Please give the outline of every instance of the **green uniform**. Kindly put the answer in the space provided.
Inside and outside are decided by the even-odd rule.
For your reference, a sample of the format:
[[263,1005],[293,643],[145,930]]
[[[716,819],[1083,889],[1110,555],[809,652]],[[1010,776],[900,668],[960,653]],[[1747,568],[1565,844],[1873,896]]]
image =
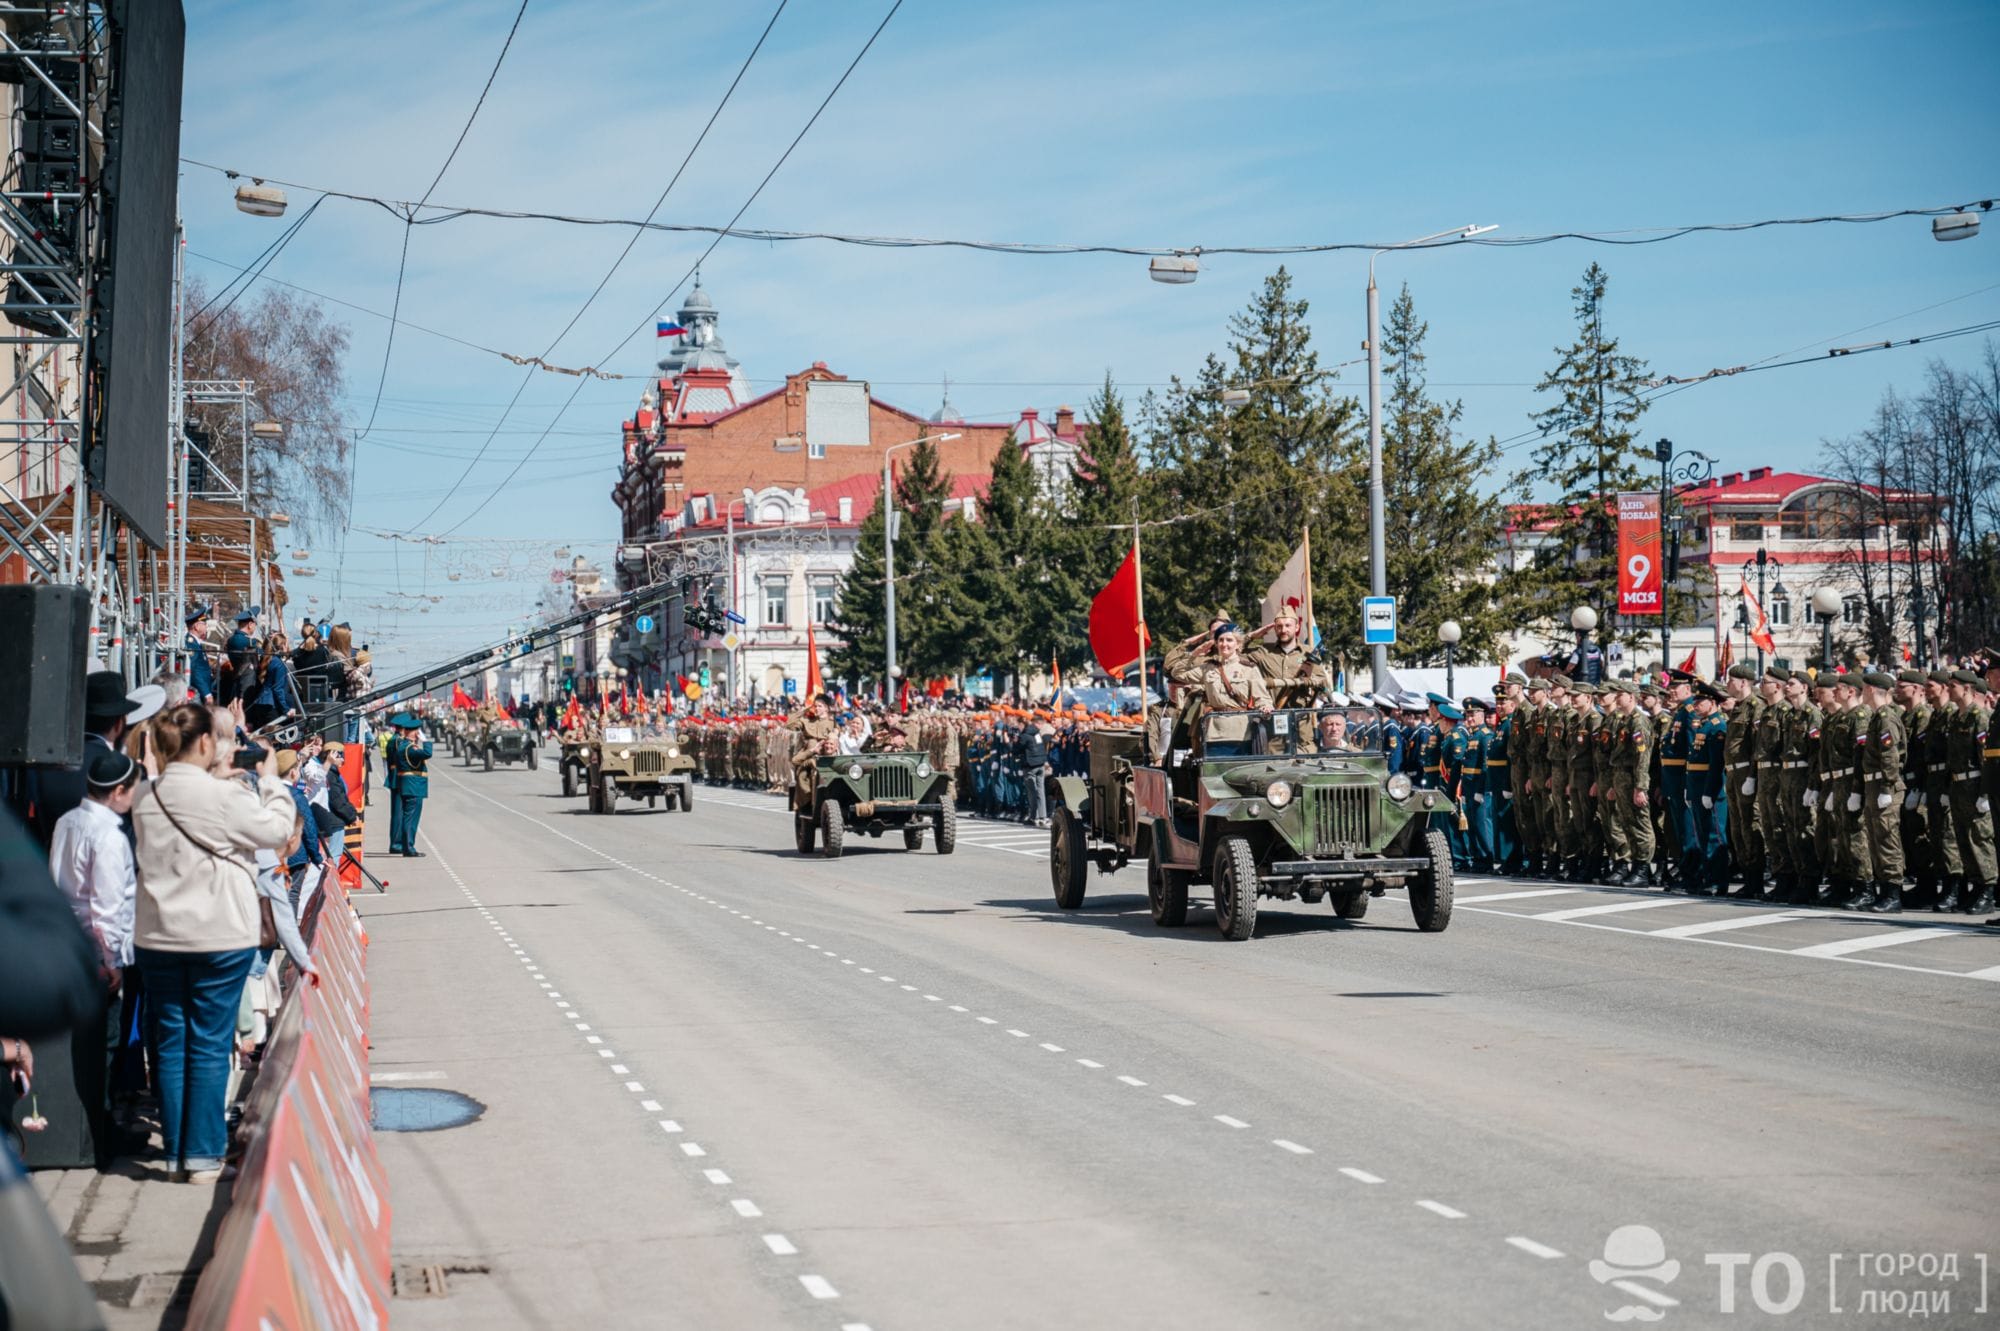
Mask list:
[[1755,746],[1763,704],[1755,697],[1736,700],[1726,715],[1722,758],[1724,765],[1724,791],[1728,801],[1727,834],[1731,853],[1747,890],[1760,886],[1764,873],[1764,851],[1755,798],[1757,770]]
[[1817,768],[1823,712],[1810,701],[1785,704],[1781,802],[1794,901],[1805,901],[1813,895],[1822,873],[1822,862],[1814,839],[1821,788]]
[[1901,708],[1891,705],[1872,710],[1857,753],[1863,796],[1861,814],[1869,867],[1868,880],[1888,900],[1899,899],[1906,867],[1901,834],[1901,806],[1903,799],[1903,763],[1907,734]]
[[1984,707],[1971,706],[1955,709],[1946,756],[1949,768],[1951,821],[1964,872],[1966,896],[1973,899],[1992,892],[1996,878],[1994,824],[1987,811],[1979,809],[1980,800],[1991,800],[1981,792],[1981,752],[1989,740],[1990,713]]
[[[1950,828],[1948,746],[1954,708],[1949,705],[1917,708],[1911,713],[1909,755],[1906,763],[1905,840],[1919,894],[1930,901],[1948,883],[1955,884],[1962,872],[1960,851]],[[1912,833],[1921,839],[1921,853],[1909,849]]]
[[1784,793],[1785,738],[1791,705],[1781,700],[1762,704],[1754,729],[1751,754],[1756,770],[1750,775],[1765,869],[1780,888],[1788,884],[1795,873]]
[[1651,803],[1652,760],[1655,748],[1652,718],[1641,709],[1629,715],[1615,716],[1610,761],[1610,801],[1608,805],[1615,857],[1627,868],[1623,881],[1630,883],[1640,882],[1652,863],[1655,849],[1655,833]]

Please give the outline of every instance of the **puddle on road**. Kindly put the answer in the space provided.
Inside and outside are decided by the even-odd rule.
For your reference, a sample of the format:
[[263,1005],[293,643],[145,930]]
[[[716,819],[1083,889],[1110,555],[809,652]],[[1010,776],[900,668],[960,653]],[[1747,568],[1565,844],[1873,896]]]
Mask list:
[[401,1132],[426,1132],[455,1128],[475,1121],[484,1114],[485,1105],[458,1092],[431,1088],[391,1088],[377,1087],[370,1090],[371,1126],[378,1131]]

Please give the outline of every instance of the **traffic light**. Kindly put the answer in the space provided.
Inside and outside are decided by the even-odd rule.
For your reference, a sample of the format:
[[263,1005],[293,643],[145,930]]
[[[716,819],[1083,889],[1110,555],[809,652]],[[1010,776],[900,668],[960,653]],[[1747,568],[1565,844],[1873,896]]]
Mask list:
[[699,684],[705,693],[711,686],[711,670],[709,666],[704,665],[699,668]]

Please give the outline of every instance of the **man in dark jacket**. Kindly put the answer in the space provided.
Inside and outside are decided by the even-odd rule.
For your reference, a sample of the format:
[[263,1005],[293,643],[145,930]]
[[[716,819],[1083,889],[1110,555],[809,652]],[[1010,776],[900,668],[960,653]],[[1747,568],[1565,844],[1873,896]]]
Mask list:
[[184,648],[188,656],[188,674],[190,689],[194,699],[203,703],[213,703],[216,699],[216,683],[206,650],[208,624],[213,605],[203,604],[190,609],[184,617],[186,632]]
[[235,629],[227,640],[225,650],[227,665],[217,701],[224,704],[240,699],[247,704],[255,690],[257,674],[256,621],[261,607],[249,606],[240,611],[235,620]]
[[1047,824],[1046,791],[1044,781],[1048,770],[1049,754],[1047,738],[1039,725],[1029,721],[1023,727],[1021,735],[1015,746],[1015,755],[1021,776],[1023,819],[1038,828]]

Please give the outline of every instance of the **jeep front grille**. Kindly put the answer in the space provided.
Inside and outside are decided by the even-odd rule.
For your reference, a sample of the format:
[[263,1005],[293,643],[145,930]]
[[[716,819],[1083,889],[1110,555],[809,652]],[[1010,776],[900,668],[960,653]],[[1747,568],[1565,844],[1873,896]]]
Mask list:
[[665,763],[664,755],[658,752],[649,750],[641,750],[632,755],[633,771],[635,775],[646,774],[657,774],[664,771]]
[[1316,855],[1337,855],[1342,847],[1368,848],[1371,844],[1371,819],[1378,799],[1374,786],[1338,785],[1311,790],[1313,829]]
[[869,774],[871,797],[876,800],[914,800],[915,796],[913,769],[899,764],[886,764],[873,767]]

